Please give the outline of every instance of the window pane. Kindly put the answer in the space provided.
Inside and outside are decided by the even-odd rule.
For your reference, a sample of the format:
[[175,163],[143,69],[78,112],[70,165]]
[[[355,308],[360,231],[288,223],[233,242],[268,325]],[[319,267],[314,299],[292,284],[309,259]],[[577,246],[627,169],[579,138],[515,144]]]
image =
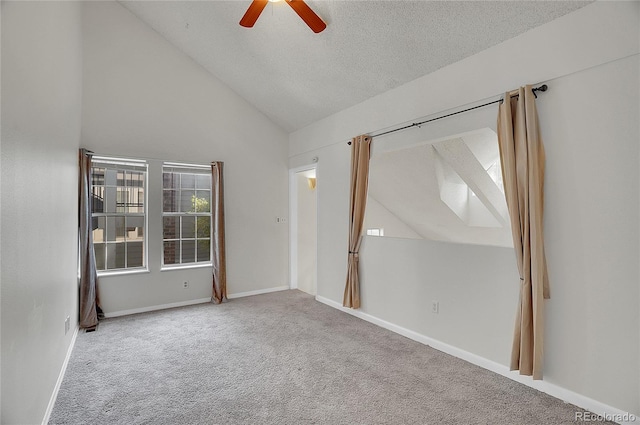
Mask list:
[[117,216],[113,217],[106,217],[106,225],[107,241],[124,241],[125,229],[125,220],[124,216]]
[[178,196],[179,192],[174,190],[163,190],[163,212],[178,212],[178,201],[179,197]]
[[210,241],[208,240],[198,240],[197,243],[197,261],[200,262],[206,261],[210,261]]
[[120,269],[125,267],[125,243],[110,243],[106,244],[107,252],[107,269]]
[[116,195],[116,212],[128,212],[127,207],[129,203],[129,193],[125,187],[120,187],[120,186],[115,189],[117,190]]
[[194,189],[195,187],[195,176],[192,174],[182,174],[181,177],[181,186],[179,186],[183,189]]
[[127,181],[126,185],[129,187],[143,187],[144,177],[144,173],[141,172],[129,171],[127,173]]
[[182,190],[181,195],[180,212],[195,212],[195,192],[192,190]]
[[121,170],[117,170],[117,186],[124,186],[125,184],[125,171]]
[[197,174],[196,177],[196,189],[201,189],[210,190],[211,188],[211,175]]
[[163,239],[179,239],[180,234],[178,225],[179,221],[179,217],[163,217]]
[[210,238],[210,233],[211,217],[207,216],[201,216],[196,218],[196,230],[197,238]]
[[104,185],[105,183],[105,168],[93,167],[92,170],[92,185]]
[[195,217],[191,216],[183,216],[181,220],[182,224],[182,229],[181,238],[195,238]]
[[163,172],[163,188],[168,189],[170,188],[174,189],[178,189],[180,186],[180,175],[176,173],[167,172]]
[[107,187],[105,190],[105,212],[110,213],[116,212],[116,187]]
[[180,252],[180,246],[179,241],[164,241],[164,265],[175,264],[179,264]]
[[143,267],[143,242],[128,242],[127,245],[127,268],[134,267]]
[[182,259],[181,263],[191,263],[195,262],[195,239],[190,241],[182,241]]
[[210,191],[200,191],[200,190],[196,192],[194,203],[194,207],[195,212],[210,212]]
[[126,217],[126,237],[127,241],[131,241],[136,240],[142,241],[144,238],[144,217]]
[[105,270],[105,244],[103,243],[97,243],[99,244],[94,244],[94,250],[96,262],[96,269],[99,270]]
[[92,213],[100,213],[104,212],[104,193],[105,189],[104,186],[92,186]]
[[126,188],[129,192],[129,205],[128,212],[133,213],[144,213],[144,192],[143,188],[134,187],[132,188]]
[[116,228],[115,232],[116,236],[116,241],[124,241],[125,233],[125,217],[123,216],[118,216],[113,218],[115,218],[115,224]]
[[116,240],[116,236],[115,232],[116,230],[115,221],[115,217],[106,217],[106,228],[105,226],[106,241],[114,241]]
[[106,217],[95,217],[92,219],[93,223],[93,242],[96,243],[105,242],[105,237]]
[[117,171],[114,169],[106,169],[105,172],[105,184],[109,186],[116,186],[117,184],[117,177],[116,179]]

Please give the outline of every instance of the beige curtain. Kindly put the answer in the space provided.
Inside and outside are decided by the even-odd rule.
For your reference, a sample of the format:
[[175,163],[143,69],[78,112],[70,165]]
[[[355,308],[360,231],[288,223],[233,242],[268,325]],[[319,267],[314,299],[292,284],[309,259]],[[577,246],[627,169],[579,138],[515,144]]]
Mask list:
[[365,135],[361,135],[352,139],[351,145],[351,175],[350,208],[349,245],[347,275],[343,301],[343,306],[357,309],[360,307],[359,268],[359,251],[361,243],[363,226],[367,196],[371,138]]
[[213,248],[213,256],[212,260],[213,266],[213,278],[212,301],[217,304],[222,303],[223,299],[227,297],[226,286],[226,264],[225,241],[225,225],[224,202],[223,162],[211,162],[212,174],[212,224],[211,241]]
[[525,86],[515,92],[507,93],[499,108],[498,123],[498,137],[505,193],[509,211],[517,263],[520,275],[520,297],[516,320],[511,361],[511,370],[519,370],[522,375],[533,376],[533,379],[542,379],[544,311],[543,299],[549,298],[549,287],[543,240],[543,213],[545,153],[540,133],[535,101],[531,86]]
[[84,149],[80,149],[79,154],[79,197],[78,201],[79,213],[80,282],[79,293],[79,327],[87,329],[94,329],[98,323],[97,305],[98,301],[97,290],[97,275],[92,235],[92,202],[91,177],[91,167],[92,153]]

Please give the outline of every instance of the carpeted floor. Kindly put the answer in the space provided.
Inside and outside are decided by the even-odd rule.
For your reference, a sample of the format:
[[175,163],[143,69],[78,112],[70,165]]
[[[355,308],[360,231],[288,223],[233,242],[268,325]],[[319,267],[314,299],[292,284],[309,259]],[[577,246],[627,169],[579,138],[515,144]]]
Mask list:
[[530,388],[319,303],[304,293],[294,290],[237,299],[221,305],[204,304],[104,320],[96,332],[79,334],[49,424],[429,424],[573,424],[578,408]]

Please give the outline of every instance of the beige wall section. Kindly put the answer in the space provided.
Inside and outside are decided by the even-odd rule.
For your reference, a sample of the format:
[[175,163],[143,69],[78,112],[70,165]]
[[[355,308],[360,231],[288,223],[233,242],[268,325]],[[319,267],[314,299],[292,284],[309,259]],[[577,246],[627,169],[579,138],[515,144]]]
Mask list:
[[[40,424],[43,420],[77,325],[77,163],[81,124],[81,4],[77,2],[6,2],[1,3],[2,27],[2,61],[1,208],[1,378],[1,424]],[[71,321],[71,330],[65,335],[64,321],[68,315]]]
[[630,57],[552,81],[553,90],[539,98],[538,109],[547,154],[545,238],[552,297],[546,304],[547,321],[545,369],[553,383],[571,383],[570,388],[617,407],[640,415],[639,382],[629,376],[626,364],[638,364],[639,354],[637,337],[640,320],[638,304],[633,300],[638,298],[640,277],[636,261],[640,252],[638,242],[640,218],[638,190],[635,183],[638,179],[640,134],[637,123],[640,101],[637,94],[639,69],[637,58]]
[[316,189],[311,190],[308,185],[308,181],[305,172],[301,172],[296,175],[297,183],[297,246],[298,250],[297,261],[297,286],[299,290],[315,295],[316,293],[316,280],[317,268],[316,257],[317,235],[317,193]]
[[[225,178],[228,293],[233,294],[285,286],[288,278],[288,225],[276,222],[275,217],[288,215],[288,198],[287,137],[284,132],[218,80],[116,2],[89,2],[84,5],[83,145],[100,154],[204,163],[216,160],[225,161]],[[99,290],[106,312],[123,311],[205,298],[211,295],[211,268],[160,271],[161,225],[159,205],[150,205],[149,228],[149,253],[150,273],[100,278]],[[183,280],[190,280],[189,289],[182,288]],[[159,161],[151,167],[160,167]]]
[[[640,2],[597,2],[571,14],[323,120],[290,135],[290,168],[298,167],[317,155],[322,172],[322,188],[319,192],[318,294],[341,304],[345,278],[348,227],[349,151],[346,141],[356,135],[487,98],[528,83],[548,81],[550,90],[539,96],[538,107],[547,156],[545,232],[552,298],[546,302],[545,381],[606,406],[640,415],[640,383],[635,369],[640,362],[639,271],[639,186],[638,69]],[[513,257],[486,250],[477,253],[462,245],[459,251],[425,244],[421,241],[366,238],[362,252],[362,311],[507,366],[517,297],[517,279]],[[463,264],[481,268],[478,279],[454,269]],[[440,314],[430,313],[430,301],[440,301]],[[485,273],[486,264],[494,264],[497,270],[489,276]],[[392,296],[385,286],[392,282]],[[484,338],[492,338],[490,348]]]

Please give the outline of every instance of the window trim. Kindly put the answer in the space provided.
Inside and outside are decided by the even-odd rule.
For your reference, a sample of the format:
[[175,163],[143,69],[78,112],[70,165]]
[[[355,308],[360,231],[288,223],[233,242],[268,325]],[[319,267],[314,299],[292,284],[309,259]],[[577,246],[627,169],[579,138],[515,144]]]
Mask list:
[[[139,267],[121,268],[114,269],[96,270],[98,277],[103,276],[110,276],[143,273],[150,272],[149,265],[149,210],[148,206],[149,200],[149,163],[145,160],[129,158],[101,156],[93,155],[91,162],[91,168],[94,168],[95,164],[99,167],[100,164],[111,165],[131,166],[132,167],[144,168],[144,212],[131,214],[131,216],[140,216],[144,218],[143,255],[143,266]],[[95,217],[107,217],[110,215],[104,213],[98,213]],[[94,218],[94,213],[92,212],[90,217]],[[92,182],[91,186],[92,192],[94,187]],[[91,240],[95,246],[95,241]]]
[[[182,172],[183,169],[185,174],[200,175],[208,175],[211,179],[211,167],[206,165],[181,163],[164,161],[161,166],[161,201],[162,205],[161,209],[162,231],[160,238],[161,249],[160,250],[160,270],[163,271],[198,268],[213,267],[213,239],[212,235],[213,215],[211,209],[213,198],[213,187],[210,185],[209,194],[209,213],[169,212],[164,212],[164,174],[166,169],[171,169]],[[165,264],[164,245],[165,241],[164,234],[164,218],[172,216],[177,217],[190,216],[197,217],[208,216],[210,221],[209,246],[209,260],[198,262],[196,253],[196,262],[182,263],[182,248],[180,251],[180,263],[169,264]],[[169,240],[181,243],[183,239],[181,234],[179,238]],[[197,232],[194,238],[188,238],[185,240],[193,240],[196,244],[197,250]],[[180,225],[180,234],[183,231]],[[180,186],[180,192],[183,190]]]

